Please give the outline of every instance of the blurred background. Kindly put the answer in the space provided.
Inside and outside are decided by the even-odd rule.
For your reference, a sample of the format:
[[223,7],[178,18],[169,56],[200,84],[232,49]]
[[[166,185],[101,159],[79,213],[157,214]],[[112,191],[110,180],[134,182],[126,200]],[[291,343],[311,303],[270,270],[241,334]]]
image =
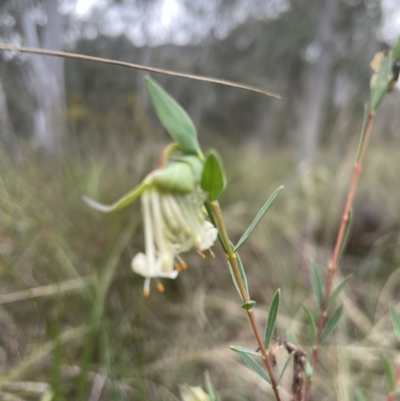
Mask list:
[[[202,261],[190,252],[185,259],[190,267],[174,281],[167,281],[165,294],[153,293],[149,299],[142,299],[142,279],[130,271],[130,259],[144,247],[139,203],[114,215],[103,215],[89,209],[81,200],[82,193],[109,204],[134,187],[155,165],[159,153],[169,141],[156,117],[143,83],[145,72],[91,62],[0,51],[0,339],[1,399],[36,400],[52,394],[54,400],[180,400],[179,384],[201,385],[207,369],[223,400],[264,400],[269,388],[243,366],[228,345],[256,346],[233,285],[221,249],[216,245],[217,260]],[[282,305],[276,334],[284,339],[289,329],[307,350],[311,342],[301,304],[305,302],[316,314],[309,275],[311,259],[317,262],[324,277],[334,242],[354,159],[372,72],[369,63],[375,53],[393,44],[400,32],[400,10],[397,0],[215,0],[0,0],[0,43],[72,52],[235,81],[279,93],[281,100],[226,86],[158,75],[152,75],[188,112],[195,123],[203,149],[218,148],[226,167],[229,186],[220,199],[232,239],[238,240],[269,195],[281,184],[286,188],[241,252],[252,296],[257,302],[260,326],[264,324],[270,300],[277,287],[282,289]],[[386,399],[381,353],[400,358],[386,314],[390,300],[395,300],[400,286],[399,156],[400,92],[396,89],[387,97],[379,110],[356,201],[353,228],[338,276],[354,275],[342,299],[347,313],[338,333],[323,355],[314,386],[313,400],[353,399],[354,382],[375,400]]]

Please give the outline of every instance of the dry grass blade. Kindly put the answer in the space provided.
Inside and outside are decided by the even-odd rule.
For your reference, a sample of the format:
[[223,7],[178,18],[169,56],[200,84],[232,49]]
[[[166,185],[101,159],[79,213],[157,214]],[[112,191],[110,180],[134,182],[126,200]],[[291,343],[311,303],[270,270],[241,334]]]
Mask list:
[[81,289],[94,284],[95,278],[94,274],[89,276],[65,281],[60,283],[43,286],[21,291],[0,295],[0,305],[33,298],[53,295],[61,293],[66,291],[77,290]]
[[222,79],[208,77],[185,73],[181,73],[173,71],[131,63],[84,55],[80,54],[55,51],[44,49],[20,47],[0,43],[0,50],[6,50],[51,56],[82,60],[124,67],[131,68],[154,73],[195,80],[200,81],[214,83],[222,85],[229,86],[254,92],[279,99],[281,99],[281,95],[255,87],[234,82]]

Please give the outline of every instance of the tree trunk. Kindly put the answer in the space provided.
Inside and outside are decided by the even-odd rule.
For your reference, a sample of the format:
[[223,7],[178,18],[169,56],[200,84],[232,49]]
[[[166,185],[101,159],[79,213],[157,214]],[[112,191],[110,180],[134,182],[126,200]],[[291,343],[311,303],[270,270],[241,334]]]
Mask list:
[[306,70],[302,80],[304,88],[298,101],[298,121],[299,121],[296,135],[299,139],[298,148],[298,160],[301,165],[307,164],[311,162],[318,147],[318,143],[321,135],[322,124],[325,118],[326,102],[331,80],[331,76],[334,59],[334,24],[338,14],[338,0],[318,0],[317,26],[313,46],[317,54],[316,60],[310,60],[310,66]]
[[10,156],[12,160],[18,163],[20,162],[20,155],[15,135],[11,121],[9,117],[8,108],[5,95],[2,84],[0,79],[0,142],[5,152]]
[[[60,153],[62,149],[63,142],[66,130],[65,123],[65,96],[63,62],[63,58],[45,57],[37,55],[32,55],[30,59],[30,67],[28,73],[29,86],[35,101],[35,108],[33,112],[33,143],[36,148],[51,154]],[[48,48],[54,50],[62,50],[62,25],[61,18],[57,9],[57,1],[53,0],[44,0],[45,9],[47,13],[47,24],[43,28],[42,43],[44,48]],[[22,23],[24,38],[26,45],[32,47],[42,47],[39,38],[36,24],[32,16],[32,11],[31,7],[27,7],[22,16]]]

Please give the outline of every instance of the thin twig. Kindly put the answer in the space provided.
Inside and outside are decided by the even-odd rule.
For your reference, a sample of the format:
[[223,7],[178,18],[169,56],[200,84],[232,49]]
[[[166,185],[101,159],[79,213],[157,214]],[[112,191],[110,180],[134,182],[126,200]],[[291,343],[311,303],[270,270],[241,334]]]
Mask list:
[[[216,201],[210,203],[214,215],[217,222],[220,234],[227,252],[226,256],[234,274],[243,302],[245,303],[250,301],[240,274],[237,262],[237,258],[230,241],[229,238],[218,202]],[[268,351],[265,347],[264,342],[262,338],[252,309],[246,311],[252,327],[264,363],[271,381],[271,385],[275,395],[276,400],[280,401],[278,385],[274,374],[269,356]]]
[[[362,169],[362,165],[373,124],[375,114],[374,110],[370,110],[364,130],[362,134],[362,140],[353,170],[353,173],[345,205],[342,216],[334,250],[328,269],[328,275],[325,288],[324,298],[318,325],[317,340],[312,353],[311,365],[314,371],[318,357],[321,337],[327,320],[327,306],[332,291],[333,279],[338,265],[340,254],[345,236],[345,233],[350,211],[352,208],[357,187],[358,182]],[[307,401],[309,398],[312,381],[308,378],[305,385],[304,400]]]
[[0,43],[0,50],[6,50],[51,56],[88,61],[137,69],[149,72],[177,77],[190,79],[200,81],[214,83],[222,85],[229,86],[254,92],[280,99],[281,99],[281,96],[275,93],[251,86],[226,80],[208,77],[185,73],[181,73],[169,70],[125,62],[73,53],[64,52],[45,49],[23,47],[19,47],[2,43]]

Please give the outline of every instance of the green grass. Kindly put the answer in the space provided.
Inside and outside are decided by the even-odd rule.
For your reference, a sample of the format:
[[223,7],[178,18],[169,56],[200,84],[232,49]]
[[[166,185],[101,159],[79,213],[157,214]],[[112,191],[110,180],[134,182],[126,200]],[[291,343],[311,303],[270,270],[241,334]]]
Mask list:
[[[54,284],[50,295],[37,291],[35,298],[25,294],[21,300],[2,304],[0,318],[1,392],[14,394],[25,400],[40,400],[47,388],[52,388],[56,400],[95,399],[94,390],[101,389],[100,400],[179,400],[178,384],[202,385],[204,371],[209,370],[213,383],[223,400],[264,400],[268,387],[243,366],[229,345],[239,345],[255,349],[256,345],[230,276],[222,249],[215,245],[216,259],[203,261],[193,252],[184,257],[190,268],[174,281],[163,280],[167,290],[163,295],[153,291],[149,300],[142,297],[142,278],[131,272],[130,260],[144,246],[139,202],[116,214],[107,215],[91,210],[80,199],[82,193],[109,204],[135,186],[156,162],[158,147],[128,141],[124,146],[113,145],[108,151],[87,150],[84,155],[72,149],[60,164],[32,157],[22,166],[14,166],[6,160],[0,160],[0,294],[7,294]],[[282,151],[269,154],[251,145],[236,149],[226,146],[220,149],[227,170],[228,186],[220,201],[231,238],[237,241],[266,200],[279,185],[286,187],[241,250],[241,255],[248,277],[251,296],[257,303],[255,312],[262,329],[269,303],[277,287],[282,289],[280,313],[277,324],[277,334],[284,338],[288,329],[297,336],[310,354],[310,339],[302,306],[305,301],[313,313],[317,312],[311,286],[310,259],[316,260],[324,278],[354,159],[351,150],[340,162],[332,155],[322,154],[311,172],[299,178],[290,152]],[[398,240],[400,227],[397,216],[400,203],[398,176],[400,164],[395,147],[374,146],[369,152],[355,208],[367,206],[382,217],[382,224],[373,242],[361,237],[352,239],[354,248],[345,253],[342,264],[343,274],[352,273],[354,277],[344,291],[345,319],[322,351],[313,389],[314,399],[353,397],[352,390],[357,383],[371,399],[385,399],[386,389],[381,353],[393,358],[399,353],[387,315],[390,302],[398,292],[400,280]],[[64,291],[58,284],[72,279],[81,288]],[[44,384],[36,392],[26,387],[29,382]]]

